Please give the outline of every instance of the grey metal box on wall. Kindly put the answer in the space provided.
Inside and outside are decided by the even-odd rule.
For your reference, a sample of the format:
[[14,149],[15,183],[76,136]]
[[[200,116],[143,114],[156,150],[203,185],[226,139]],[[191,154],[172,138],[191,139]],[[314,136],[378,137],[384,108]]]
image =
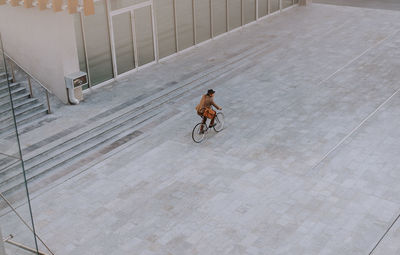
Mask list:
[[83,100],[82,91],[82,87],[88,84],[88,82],[87,73],[81,71],[68,75],[65,76],[65,80],[67,91],[68,99],[71,104],[77,104],[80,102],[79,101]]

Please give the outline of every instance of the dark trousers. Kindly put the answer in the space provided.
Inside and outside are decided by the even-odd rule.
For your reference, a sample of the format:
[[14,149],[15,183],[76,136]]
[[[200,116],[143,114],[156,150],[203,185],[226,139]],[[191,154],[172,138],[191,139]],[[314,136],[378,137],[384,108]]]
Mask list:
[[[214,124],[215,116],[211,119],[210,126],[212,126]],[[203,119],[202,123],[205,124],[206,124],[207,118],[208,117],[203,117]]]

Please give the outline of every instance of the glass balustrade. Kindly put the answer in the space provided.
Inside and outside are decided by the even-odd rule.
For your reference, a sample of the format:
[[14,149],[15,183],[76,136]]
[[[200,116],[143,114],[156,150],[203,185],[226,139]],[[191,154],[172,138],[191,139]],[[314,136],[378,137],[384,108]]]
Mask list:
[[[0,230],[3,239],[1,243],[5,238],[4,247],[6,254],[25,254],[22,246],[29,248],[31,252],[38,253],[38,249],[43,247],[37,241],[35,230],[27,180],[28,176],[24,168],[24,163],[22,155],[18,132],[18,125],[22,119],[18,117],[22,114],[24,107],[22,101],[28,97],[21,93],[23,84],[14,82],[10,71],[11,67],[4,54],[0,35],[0,226]],[[2,248],[0,244],[0,254]]]

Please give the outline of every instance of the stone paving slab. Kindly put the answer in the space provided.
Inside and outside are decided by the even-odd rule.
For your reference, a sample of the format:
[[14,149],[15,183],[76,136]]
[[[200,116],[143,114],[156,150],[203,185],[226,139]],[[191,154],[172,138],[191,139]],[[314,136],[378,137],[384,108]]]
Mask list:
[[400,222],[396,221],[396,222],[379,245],[378,245],[373,254],[375,255],[396,254],[400,254],[400,248],[398,244],[400,240]]
[[349,6],[366,8],[379,9],[396,10],[400,10],[400,2],[396,0],[313,0],[314,3],[329,4],[338,5]]
[[[296,8],[247,28],[261,38],[264,33],[280,41],[280,47],[267,49],[251,59],[247,59],[239,71],[209,82],[164,106],[165,111],[176,110],[174,115],[153,129],[146,130],[144,139],[49,191],[33,198],[33,206],[38,232],[58,254],[208,254],[369,254],[383,236],[374,254],[396,255],[399,250],[398,222],[385,234],[400,212],[399,173],[399,135],[400,113],[399,74],[400,13],[387,11],[318,5],[309,8]],[[199,119],[195,114],[194,107],[203,91],[210,87],[216,88],[216,102],[223,106],[227,128],[217,135],[211,130],[206,141],[195,145],[191,140],[191,129]],[[0,218],[3,232],[14,231],[20,239],[28,238],[10,213]]]

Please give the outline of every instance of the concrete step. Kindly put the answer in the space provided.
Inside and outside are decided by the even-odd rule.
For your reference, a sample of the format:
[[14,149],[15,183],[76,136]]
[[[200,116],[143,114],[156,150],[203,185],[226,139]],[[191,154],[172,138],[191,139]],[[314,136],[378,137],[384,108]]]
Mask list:
[[[12,98],[14,104],[17,104],[24,101],[29,98],[30,94],[27,92],[24,93],[16,95],[15,94]],[[7,107],[9,108],[11,104],[10,105],[10,100],[6,100],[6,98],[3,99],[5,100],[0,101],[0,109],[5,107],[6,109]]]
[[[7,94],[9,93],[8,84],[0,86],[0,93],[2,96],[5,92]],[[11,92],[14,89],[22,87],[20,84],[21,83],[10,83]]]
[[[43,115],[46,111],[41,103],[39,103],[37,99],[30,99],[29,94],[26,90],[26,88],[19,83],[10,83],[11,95],[13,100],[14,112],[16,119],[18,125],[26,124],[37,119]],[[3,138],[10,134],[14,133],[15,131],[13,116],[11,113],[11,105],[9,97],[9,89],[7,84],[0,87],[0,138]]]
[[[6,84],[1,86],[0,87],[0,93],[8,93],[9,89],[8,91],[8,85]],[[11,90],[13,88],[21,87],[21,84],[19,83],[11,83],[10,86]]]
[[[7,84],[7,80],[5,77],[4,75],[4,77],[0,77],[0,86],[6,86]],[[10,76],[8,79],[11,83],[12,82],[12,78]]]
[[141,112],[125,119],[117,120],[112,121],[93,129],[86,132],[69,140],[63,140],[63,142],[40,153],[31,158],[24,157],[24,162],[27,169],[32,168],[37,168],[49,161],[64,153],[72,150],[83,143],[89,143],[94,140],[100,139],[116,132],[121,132],[135,124],[140,121],[144,118],[149,115],[153,116],[153,113],[145,112]]
[[[160,112],[154,112],[150,113],[144,114],[129,122],[109,129],[100,134],[94,135],[82,141],[76,140],[74,145],[70,146],[60,153],[52,156],[35,165],[26,165],[25,171],[27,176],[28,181],[38,178],[42,175],[47,173],[50,171],[54,171],[58,168],[72,164],[79,160],[83,159],[92,153],[96,153],[105,147],[135,133],[139,135],[141,132],[137,130],[141,125],[158,115]],[[0,174],[0,192],[8,194],[16,190],[23,185],[23,176],[20,168],[15,166],[4,170]]]
[[[15,103],[13,99],[13,104],[14,110],[19,111],[19,110],[27,108],[33,106],[33,105],[38,103],[38,99],[36,98],[25,98],[25,100]],[[5,104],[4,106],[0,106],[0,117],[4,114],[10,112],[11,110],[11,104]]]
[[16,158],[19,158],[19,155],[12,155],[15,157],[11,158],[8,158],[7,161],[4,160],[0,162],[1,164],[0,168],[0,172],[8,168],[14,168],[18,167],[21,168],[21,161],[18,159]]
[[[14,96],[26,93],[26,89],[23,87],[14,87],[12,88],[11,89],[11,94],[13,98]],[[3,100],[9,100],[9,92],[8,90],[6,91],[0,92],[0,102],[6,102]]]
[[[36,120],[41,117],[46,115],[47,113],[47,108],[46,110],[42,104],[41,107],[39,107],[32,111],[17,118],[17,124],[19,128],[23,125]],[[0,138],[3,138],[15,132],[13,120],[9,119],[4,125],[0,127]]]
[[137,121],[137,119],[140,119],[149,114],[148,111],[142,110],[142,111],[134,113],[130,115],[121,116],[120,118],[116,118],[111,121],[90,129],[83,133],[72,138],[68,140],[62,138],[62,143],[59,143],[43,152],[34,156],[34,157],[26,159],[24,161],[28,168],[36,167],[45,159],[55,157],[60,154],[64,152],[65,150],[69,150],[79,144],[83,142],[89,141],[94,138],[101,137],[107,134],[116,130],[122,130],[126,127]]
[[[19,120],[24,118],[25,116],[30,115],[30,113],[42,107],[43,109],[43,104],[37,102],[27,107],[23,107],[18,109],[14,109],[14,113],[16,117],[17,121],[18,124],[19,122]],[[1,117],[0,118],[0,128],[4,126],[4,125],[1,124],[6,122],[13,118],[12,114],[7,114]]]

